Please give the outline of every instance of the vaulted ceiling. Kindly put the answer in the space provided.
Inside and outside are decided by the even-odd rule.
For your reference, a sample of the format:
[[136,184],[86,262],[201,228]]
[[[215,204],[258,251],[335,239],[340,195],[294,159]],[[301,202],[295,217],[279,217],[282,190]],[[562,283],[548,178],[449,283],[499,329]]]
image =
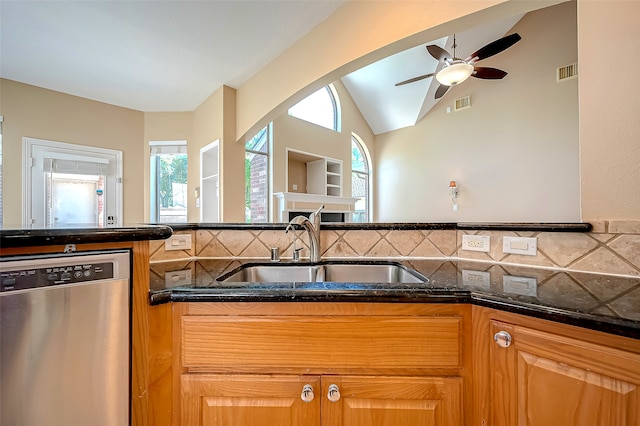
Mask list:
[[[221,86],[239,87],[258,71],[341,6],[347,0],[318,0],[296,1],[270,0],[238,1],[35,1],[1,0],[0,8],[0,77],[140,111],[192,111]],[[394,86],[397,82],[435,71],[438,64],[427,52],[423,44],[360,69],[341,79],[375,134],[415,124],[436,104],[434,77],[400,87]],[[463,57],[503,35],[519,20],[520,16],[457,33],[458,56]],[[452,52],[452,36],[432,42]]]

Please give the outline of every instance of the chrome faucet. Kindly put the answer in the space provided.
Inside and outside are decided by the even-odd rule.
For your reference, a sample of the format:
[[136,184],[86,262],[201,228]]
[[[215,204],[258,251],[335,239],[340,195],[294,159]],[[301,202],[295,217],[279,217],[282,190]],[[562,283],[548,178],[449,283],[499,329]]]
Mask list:
[[[321,261],[320,234],[320,213],[324,206],[322,204],[315,212],[311,213],[309,218],[301,215],[294,217],[289,223],[285,232],[288,233],[289,229],[292,229],[292,225],[299,225],[304,227],[308,234],[310,245],[310,261],[313,263]],[[294,233],[294,242],[295,240],[295,231]]]

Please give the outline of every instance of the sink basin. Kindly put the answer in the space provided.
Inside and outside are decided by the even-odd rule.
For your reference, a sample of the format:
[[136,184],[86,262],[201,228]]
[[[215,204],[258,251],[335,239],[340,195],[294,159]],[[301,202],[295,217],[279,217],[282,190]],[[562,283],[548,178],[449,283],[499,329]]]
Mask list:
[[[315,282],[320,281],[318,275],[322,273],[322,266],[302,265],[289,266],[279,265],[245,265],[235,273],[224,275],[218,278],[219,281],[232,282]],[[223,278],[227,275],[230,275],[226,278]]]
[[372,263],[329,263],[303,265],[297,264],[248,264],[217,278],[218,281],[231,282],[263,282],[267,283],[282,282],[334,282],[367,283],[426,283],[428,279],[415,271],[396,262]]
[[416,272],[399,264],[330,264],[324,265],[324,281],[331,282],[351,282],[370,283],[374,282],[393,283],[423,283],[429,280]]

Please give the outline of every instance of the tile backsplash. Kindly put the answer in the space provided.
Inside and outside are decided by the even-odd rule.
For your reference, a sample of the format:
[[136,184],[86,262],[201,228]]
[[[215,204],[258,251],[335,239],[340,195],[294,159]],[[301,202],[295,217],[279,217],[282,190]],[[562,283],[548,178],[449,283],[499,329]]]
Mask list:
[[[564,269],[569,270],[631,276],[640,276],[640,221],[601,221],[593,224],[592,232],[534,232],[447,230],[321,230],[322,256],[328,258],[453,258]],[[175,234],[191,233],[193,242],[190,247],[180,250],[165,251],[164,241],[150,241],[151,262],[196,258],[231,258],[235,257],[269,259],[271,247],[278,247],[283,260],[290,259],[293,248],[293,235],[282,230],[247,230],[202,229],[193,231],[179,231]],[[537,237],[537,255],[531,256],[502,253],[502,240],[503,236]],[[490,236],[490,252],[481,252],[462,250],[461,243],[463,234]],[[305,232],[297,231],[297,247],[303,247],[303,258],[308,256],[308,240]]]

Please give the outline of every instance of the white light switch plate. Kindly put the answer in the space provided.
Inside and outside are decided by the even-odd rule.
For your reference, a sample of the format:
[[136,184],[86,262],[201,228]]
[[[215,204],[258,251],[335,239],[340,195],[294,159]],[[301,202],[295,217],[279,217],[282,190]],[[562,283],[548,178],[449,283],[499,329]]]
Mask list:
[[490,252],[490,236],[470,235],[462,235],[462,250],[476,251],[483,252]]
[[180,250],[191,250],[192,241],[191,234],[173,234],[169,239],[165,240],[165,251]]
[[537,255],[537,238],[516,237],[504,236],[503,239],[503,253],[513,254],[517,254],[535,256]]

